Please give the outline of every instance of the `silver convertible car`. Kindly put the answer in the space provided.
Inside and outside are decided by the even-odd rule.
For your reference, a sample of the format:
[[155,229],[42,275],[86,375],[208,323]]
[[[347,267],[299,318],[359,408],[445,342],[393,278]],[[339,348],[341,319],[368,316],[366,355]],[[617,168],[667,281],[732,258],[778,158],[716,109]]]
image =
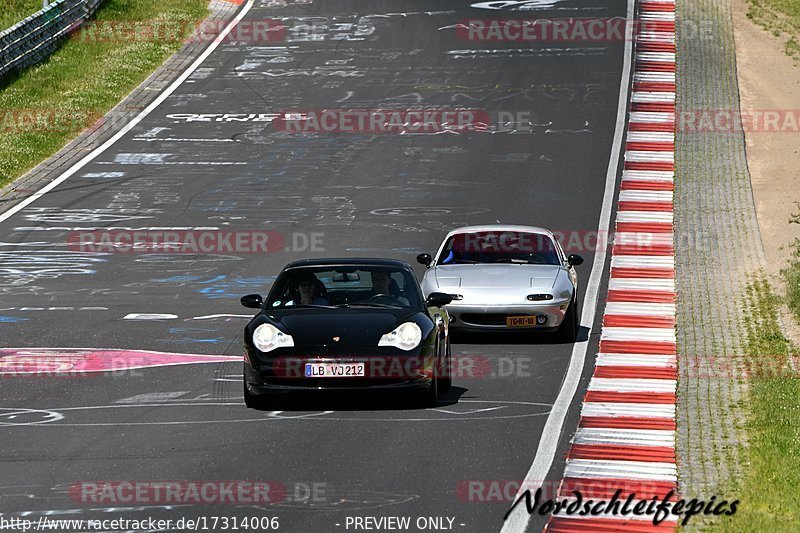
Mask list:
[[451,331],[524,330],[554,331],[563,342],[575,342],[579,326],[577,298],[578,279],[574,267],[583,263],[582,257],[572,254],[567,257],[551,231],[536,227],[497,225],[461,227],[447,234],[434,259],[430,254],[419,254],[416,260],[427,267],[421,284],[424,295],[436,292],[450,294],[453,300],[446,308],[450,316]]

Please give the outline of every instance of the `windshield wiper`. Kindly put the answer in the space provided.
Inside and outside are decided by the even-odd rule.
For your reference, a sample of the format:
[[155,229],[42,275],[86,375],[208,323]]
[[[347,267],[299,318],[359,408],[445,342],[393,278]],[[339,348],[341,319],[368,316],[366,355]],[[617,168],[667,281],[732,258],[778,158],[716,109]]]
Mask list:
[[542,264],[536,261],[528,259],[510,258],[504,258],[493,261],[493,263],[503,263],[524,264]]
[[456,259],[452,262],[454,263],[463,264],[477,264],[478,262],[479,261],[467,259]]
[[347,304],[342,304],[340,307],[363,306],[366,307],[393,308],[402,308],[402,305],[395,305],[379,303],[371,302],[354,302]]
[[332,305],[314,304],[296,304],[294,305],[285,306],[284,309],[301,308],[323,308],[332,309],[336,307]]

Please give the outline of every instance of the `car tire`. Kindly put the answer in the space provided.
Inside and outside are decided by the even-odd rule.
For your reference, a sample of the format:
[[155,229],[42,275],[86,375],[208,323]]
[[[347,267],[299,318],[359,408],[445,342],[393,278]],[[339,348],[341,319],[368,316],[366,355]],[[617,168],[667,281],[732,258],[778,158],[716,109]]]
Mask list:
[[578,305],[576,298],[570,303],[563,321],[557,333],[558,338],[561,342],[570,343],[574,343],[577,339],[579,328],[579,322],[577,309]]
[[451,347],[449,339],[446,342],[446,348],[445,377],[441,378],[439,385],[439,392],[445,393],[449,392],[452,387],[452,383],[453,367],[452,360]]
[[428,388],[420,393],[419,400],[419,406],[423,408],[428,407],[432,407],[436,405],[438,401],[439,385],[439,379],[434,364],[434,375]]

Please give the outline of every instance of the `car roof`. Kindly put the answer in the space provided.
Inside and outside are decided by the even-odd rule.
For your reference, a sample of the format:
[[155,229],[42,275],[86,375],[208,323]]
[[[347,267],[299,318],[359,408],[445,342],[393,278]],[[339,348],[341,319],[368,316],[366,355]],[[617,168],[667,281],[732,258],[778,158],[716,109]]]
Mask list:
[[285,270],[301,267],[332,266],[352,265],[363,266],[375,266],[394,267],[408,270],[412,270],[411,266],[405,261],[395,259],[379,258],[321,258],[319,259],[304,259],[291,262],[284,267]]
[[495,224],[493,225],[483,225],[467,226],[454,229],[447,234],[446,238],[459,234],[481,232],[488,232],[507,231],[533,233],[543,234],[554,238],[553,232],[545,228],[532,226]]

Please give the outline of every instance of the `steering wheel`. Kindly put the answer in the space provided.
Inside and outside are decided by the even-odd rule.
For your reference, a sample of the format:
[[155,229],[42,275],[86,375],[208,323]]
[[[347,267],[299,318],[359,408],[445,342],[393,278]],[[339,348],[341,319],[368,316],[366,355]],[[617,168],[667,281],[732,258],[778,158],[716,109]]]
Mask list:
[[373,295],[362,301],[367,302],[381,303],[396,304],[399,300],[391,294],[382,293],[377,294]]

